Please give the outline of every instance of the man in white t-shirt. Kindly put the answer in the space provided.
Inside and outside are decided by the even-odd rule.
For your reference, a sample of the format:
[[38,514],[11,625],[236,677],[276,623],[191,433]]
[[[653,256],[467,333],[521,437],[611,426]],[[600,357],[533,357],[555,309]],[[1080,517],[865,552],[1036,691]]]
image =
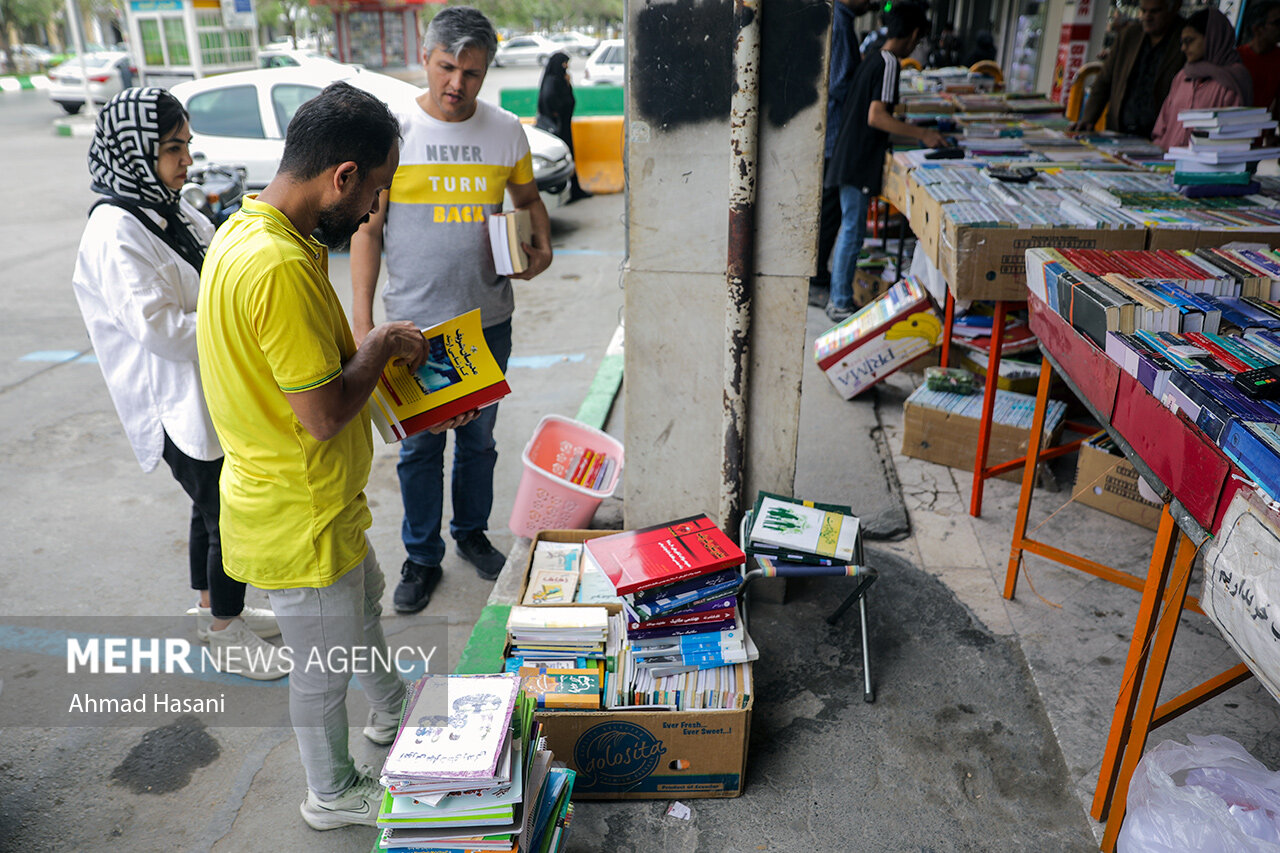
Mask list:
[[[510,278],[532,279],[552,262],[549,216],[537,190],[527,138],[516,116],[477,98],[497,46],[496,33],[486,16],[471,7],[448,7],[432,18],[423,41],[423,60],[429,87],[412,102],[392,106],[403,130],[400,165],[376,215],[351,240],[353,323],[357,344],[373,327],[373,302],[383,249],[387,255],[388,283],[383,298],[388,320],[409,320],[424,328],[479,307],[487,343],[504,372],[511,349],[511,317],[515,306]],[[445,544],[441,533],[445,434],[421,433],[404,440],[397,469],[404,508],[402,536],[407,555],[393,600],[396,611],[409,614],[425,608],[440,577]],[[493,496],[493,471],[497,456],[493,433],[498,406],[489,406],[470,424],[455,431],[450,532],[460,556],[472,563],[482,579],[495,580],[506,559],[485,537]],[[496,274],[489,243],[488,217],[502,210],[505,191],[515,208],[528,208],[532,222],[532,242],[524,247],[530,258],[526,272],[509,277]]]

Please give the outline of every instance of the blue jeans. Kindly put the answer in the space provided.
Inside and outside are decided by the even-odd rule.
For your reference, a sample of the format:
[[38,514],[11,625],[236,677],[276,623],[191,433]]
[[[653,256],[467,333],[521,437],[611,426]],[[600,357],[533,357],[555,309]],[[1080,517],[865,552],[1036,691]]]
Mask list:
[[[418,564],[440,566],[446,551],[442,533],[444,451],[448,433],[436,434],[422,432],[403,440],[397,469],[404,510],[402,538],[408,557]],[[476,419],[461,428],[450,431],[455,436],[451,486],[453,513],[449,527],[451,536],[456,540],[470,533],[486,530],[493,501],[493,474],[498,456],[493,434],[498,410],[497,404],[484,408]],[[501,369],[505,372],[512,348],[511,320],[483,329],[486,342]]]
[[843,184],[838,188],[842,213],[840,228],[833,251],[833,263],[829,301],[839,308],[848,309],[852,307],[852,282],[864,239],[869,201],[868,195],[860,188],[852,185]]

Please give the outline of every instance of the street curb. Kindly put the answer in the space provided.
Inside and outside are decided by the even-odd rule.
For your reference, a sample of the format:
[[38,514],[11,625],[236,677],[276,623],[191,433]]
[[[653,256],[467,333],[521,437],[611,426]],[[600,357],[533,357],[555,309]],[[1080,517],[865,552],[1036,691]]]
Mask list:
[[54,131],[57,136],[63,137],[90,138],[94,132],[94,123],[82,119],[62,118],[54,120]]
[[0,90],[6,93],[11,92],[29,90],[46,90],[50,84],[46,75],[19,75],[12,76],[0,77]]
[[620,324],[616,329],[591,385],[575,419],[602,431],[623,378],[623,355],[624,327]]

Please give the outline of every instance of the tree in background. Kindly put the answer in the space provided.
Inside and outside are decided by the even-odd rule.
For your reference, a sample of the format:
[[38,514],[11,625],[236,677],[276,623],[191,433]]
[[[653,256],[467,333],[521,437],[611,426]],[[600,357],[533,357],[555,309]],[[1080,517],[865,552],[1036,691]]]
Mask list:
[[278,29],[283,31],[290,39],[293,48],[297,48],[299,29],[305,34],[309,32],[317,34],[331,29],[333,25],[332,9],[328,6],[311,6],[307,0],[260,0],[256,4],[257,16],[259,25],[267,30],[268,35],[274,35]]
[[12,49],[22,41],[21,31],[29,27],[47,27],[50,22],[60,15],[62,4],[61,0],[0,0],[0,50],[4,55],[6,69],[13,70],[19,69]]
[[519,32],[544,30],[555,31],[572,28],[587,28],[603,33],[611,27],[620,27],[623,17],[623,0],[460,0],[443,4],[428,4],[422,12],[423,28],[437,12],[449,5],[470,5],[484,13],[498,29]]

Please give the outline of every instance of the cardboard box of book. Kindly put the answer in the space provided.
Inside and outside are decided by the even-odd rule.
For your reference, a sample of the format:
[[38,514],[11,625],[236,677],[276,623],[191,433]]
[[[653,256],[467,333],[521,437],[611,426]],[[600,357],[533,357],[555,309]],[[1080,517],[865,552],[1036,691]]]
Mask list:
[[1153,250],[1166,249],[1177,250],[1181,249],[1216,248],[1233,242],[1256,243],[1275,245],[1277,234],[1273,231],[1234,229],[1149,228],[1147,248]]
[[[599,800],[736,797],[742,793],[753,702],[749,700],[745,709],[672,711],[609,710],[591,711],[562,710],[537,712],[548,747],[576,773],[574,798]],[[531,550],[521,601],[528,590],[528,573],[538,542],[572,543],[619,532],[611,530],[548,530],[537,533]],[[583,605],[605,607],[612,613],[621,609],[620,604]]]
[[936,263],[953,290],[956,299],[979,299],[1026,300],[1025,250],[1038,247],[1092,249],[1145,249],[1147,230],[1142,228],[1109,230],[1079,228],[1033,229],[982,227],[961,224],[944,217],[940,245]]
[[912,214],[910,221],[911,227],[930,260],[942,270],[940,259],[943,229],[946,220],[943,214],[944,203],[933,198],[923,186],[913,181],[911,198]]
[[1106,432],[1102,430],[1080,446],[1075,487],[1073,491],[1073,500],[1153,530],[1158,527],[1162,506],[1141,497],[1138,484],[1139,476],[1136,470],[1114,446]]
[[882,196],[893,206],[910,218],[910,194],[907,179],[909,171],[906,164],[898,162],[890,151],[886,156],[882,185]]
[[[973,470],[983,398],[982,394],[963,395],[940,391],[932,391],[922,385],[905,400],[902,453],[907,456],[966,470]],[[1033,396],[997,390],[988,456],[988,466],[1025,456],[1035,401]],[[1050,401],[1045,423],[1045,447],[1055,445],[1067,407],[1061,401]],[[1010,481],[1020,481],[1023,472],[1020,467],[999,476]]]

